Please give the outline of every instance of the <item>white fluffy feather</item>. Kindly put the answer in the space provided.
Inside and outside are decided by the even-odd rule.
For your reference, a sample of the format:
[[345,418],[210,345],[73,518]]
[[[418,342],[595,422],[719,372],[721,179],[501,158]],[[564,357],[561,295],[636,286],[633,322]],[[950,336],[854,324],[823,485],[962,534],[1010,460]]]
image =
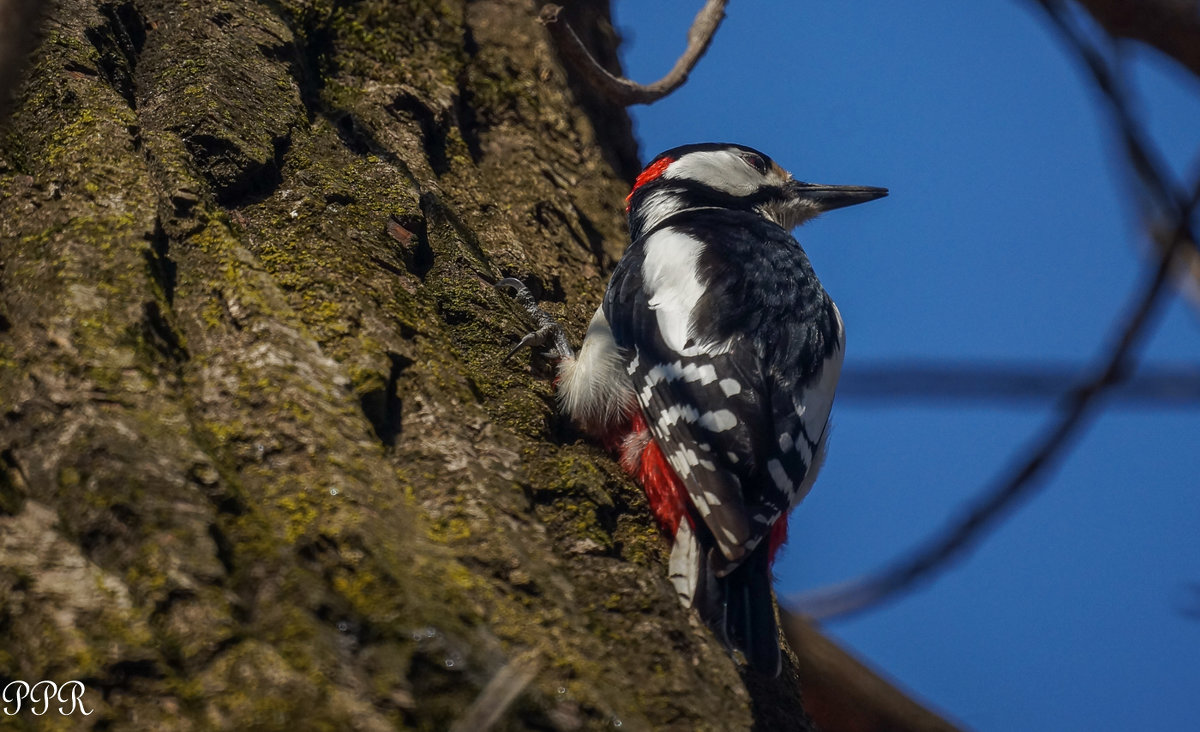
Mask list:
[[575,359],[563,359],[559,365],[560,380],[558,396],[562,410],[583,429],[600,436],[634,404],[635,395],[623,362],[602,309],[598,308],[589,324],[583,344]]

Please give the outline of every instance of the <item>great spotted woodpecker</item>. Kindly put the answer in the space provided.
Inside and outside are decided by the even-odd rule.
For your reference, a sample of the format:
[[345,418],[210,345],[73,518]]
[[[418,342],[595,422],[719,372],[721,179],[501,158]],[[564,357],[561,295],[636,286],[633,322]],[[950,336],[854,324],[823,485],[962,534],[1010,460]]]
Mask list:
[[831,408],[843,358],[844,334],[841,317],[790,230],[822,212],[886,196],[883,188],[810,184],[797,181],[760,151],[734,144],[695,144],[672,149],[657,156],[639,175],[627,200],[631,243],[618,264],[576,357],[560,327],[540,310],[520,281],[504,279],[542,326],[513,349],[552,340],[560,358],[558,395],[561,408],[576,424],[619,452],[622,465],[642,484],[657,522],[674,541],[669,564],[670,578],[684,606],[693,606],[730,649],[740,651],[754,669],[777,676],[780,658],[769,568],[787,533],[788,512],[808,494],[823,460]]

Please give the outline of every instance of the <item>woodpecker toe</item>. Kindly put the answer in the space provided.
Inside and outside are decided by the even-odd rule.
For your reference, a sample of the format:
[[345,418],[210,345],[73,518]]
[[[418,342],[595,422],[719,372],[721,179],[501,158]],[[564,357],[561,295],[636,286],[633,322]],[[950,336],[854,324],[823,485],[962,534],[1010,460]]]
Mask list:
[[539,307],[535,298],[527,286],[518,279],[509,277],[500,280],[495,286],[499,289],[511,291],[515,299],[530,315],[537,326],[536,330],[526,334],[507,354],[502,361],[506,361],[524,348],[543,347],[550,346],[550,355],[559,358],[574,358],[574,351],[570,346],[564,329],[554,318]]

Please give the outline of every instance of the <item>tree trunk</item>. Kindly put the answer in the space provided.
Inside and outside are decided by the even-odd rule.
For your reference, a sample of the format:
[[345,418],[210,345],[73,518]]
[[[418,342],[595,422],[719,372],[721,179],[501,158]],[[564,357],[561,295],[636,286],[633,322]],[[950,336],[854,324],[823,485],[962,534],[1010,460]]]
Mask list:
[[[807,729],[791,665],[772,683],[741,672],[694,614],[679,607],[665,573],[666,548],[637,489],[605,454],[556,418],[547,364],[527,355],[501,359],[530,323],[491,283],[506,275],[523,278],[580,335],[625,241],[623,198],[638,162],[628,119],[566,78],[528,2],[447,0],[57,0],[0,147],[0,680],[79,679],[92,716],[5,716],[14,728],[223,729],[484,729],[666,729]],[[600,58],[616,63],[606,0],[569,9]]]

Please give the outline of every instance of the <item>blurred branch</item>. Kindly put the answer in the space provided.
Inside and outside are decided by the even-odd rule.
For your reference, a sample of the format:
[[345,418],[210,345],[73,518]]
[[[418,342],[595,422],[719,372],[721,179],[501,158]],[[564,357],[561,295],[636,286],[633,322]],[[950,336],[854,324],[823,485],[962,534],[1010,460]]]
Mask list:
[[[1174,183],[1168,167],[1159,158],[1134,115],[1113,66],[1072,21],[1065,0],[1036,0],[1083,61],[1105,100],[1118,131],[1128,160],[1152,209],[1147,217],[1150,239],[1162,257],[1173,245],[1181,223],[1191,232],[1192,249],[1187,253],[1177,257],[1177,267],[1182,276],[1191,275],[1192,280],[1184,291],[1195,297],[1200,281],[1200,248],[1190,219],[1200,200],[1200,178],[1187,187]],[[1200,27],[1200,3],[1195,0],[1152,0],[1144,4],[1152,16],[1168,5],[1183,15],[1185,7],[1190,10],[1192,28]],[[1138,15],[1143,6],[1138,2],[1136,10],[1124,10],[1124,15]],[[1192,50],[1200,57],[1200,45]],[[1113,4],[1108,0],[1099,4]]]
[[1126,323],[1107,361],[1098,373],[1069,395],[1058,422],[1045,433],[1028,456],[1003,473],[961,520],[920,550],[874,576],[794,597],[788,601],[793,611],[817,619],[848,615],[878,604],[946,566],[980,540],[984,532],[998,522],[1017,500],[1030,494],[1046,471],[1099,405],[1098,398],[1120,381],[1130,369],[1133,352],[1165,288],[1175,250],[1189,240],[1180,235],[1168,255],[1163,257],[1158,268],[1127,318]]
[[515,658],[499,670],[492,678],[474,701],[451,727],[449,732],[486,732],[494,728],[507,710],[539,672],[543,664],[537,651],[530,650]]
[[1200,78],[1200,0],[1076,0],[1111,36],[1139,41],[1155,48],[1179,62],[1196,76]]
[[28,55],[32,50],[38,37],[38,29],[43,3],[38,0],[0,0],[0,122],[7,117],[12,92],[19,81]]
[[552,4],[543,5],[538,19],[546,27],[559,50],[596,90],[618,105],[649,104],[668,95],[684,83],[699,60],[707,50],[724,16],[724,10],[727,0],[708,0],[697,14],[688,33],[688,45],[673,67],[662,79],[647,85],[643,85],[615,75],[604,69],[588,51],[566,20],[560,17],[562,7]]
[[1190,228],[1190,212],[1195,204],[1195,196],[1173,183],[1168,167],[1161,161],[1135,118],[1117,74],[1102,52],[1087,40],[1081,31],[1072,23],[1065,0],[1035,0],[1084,62],[1094,82],[1101,92],[1122,142],[1126,157],[1143,189],[1149,203],[1156,209],[1148,219],[1170,222],[1163,228],[1173,240],[1180,227]]
[[[940,402],[985,401],[1006,405],[1025,404],[1041,407],[1059,399],[1078,382],[1079,367],[1063,364],[973,363],[947,364],[943,362],[907,361],[879,361],[845,368],[839,381],[838,403],[859,402],[911,401],[922,406]],[[1111,388],[1107,398],[1124,406],[1135,408],[1200,407],[1200,365],[1142,367]]]
[[818,729],[890,730],[908,732],[958,732],[961,728],[912,698],[908,693],[858,659],[824,635],[805,619],[780,608],[781,626],[789,644],[796,654],[796,669],[804,696],[805,707]]
[[1030,495],[1073,438],[1100,406],[1099,399],[1131,373],[1135,351],[1164,292],[1180,249],[1198,245],[1191,219],[1197,198],[1177,188],[1147,142],[1108,61],[1071,22],[1063,0],[1036,0],[1082,58],[1104,97],[1122,141],[1124,151],[1147,202],[1158,216],[1148,218],[1169,223],[1163,230],[1171,232],[1152,277],[1124,319],[1124,324],[1103,364],[1064,400],[1057,421],[1036,441],[1028,456],[1017,460],[995,480],[963,518],[925,546],[873,576],[791,598],[792,610],[818,619],[850,614],[881,603],[958,559],[1009,511],[1017,501]]
[[[1192,305],[1193,309],[1200,310],[1200,250],[1194,249],[1181,252],[1182,256],[1177,263],[1177,285],[1180,291]],[[1152,235],[1152,244],[1156,252],[1160,252],[1170,245],[1171,237],[1171,231],[1153,230]],[[1194,212],[1200,203],[1200,177],[1194,183],[1190,198],[1190,205]]]

